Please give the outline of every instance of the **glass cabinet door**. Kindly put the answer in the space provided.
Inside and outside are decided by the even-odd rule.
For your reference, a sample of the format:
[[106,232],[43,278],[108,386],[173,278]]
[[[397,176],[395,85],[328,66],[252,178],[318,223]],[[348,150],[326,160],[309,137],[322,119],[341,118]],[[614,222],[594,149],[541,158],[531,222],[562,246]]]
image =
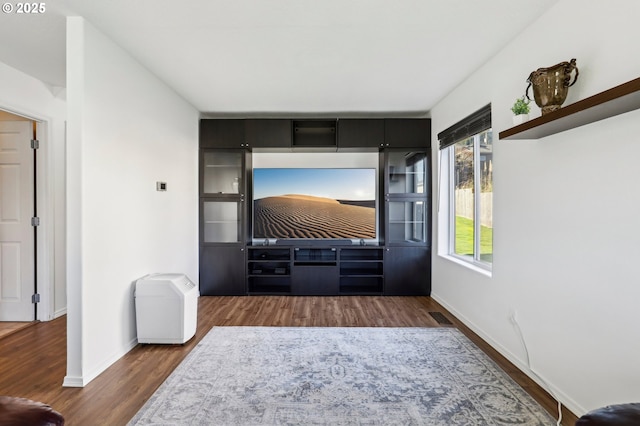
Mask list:
[[218,201],[204,200],[203,210],[204,243],[237,243],[241,241],[241,222],[240,205],[238,201]]
[[203,157],[203,187],[202,192],[205,194],[239,194],[243,185],[242,179],[243,161],[243,151],[205,151]]
[[388,201],[388,233],[389,243],[425,243],[426,239],[426,202],[422,200],[416,201]]
[[387,153],[388,158],[387,169],[388,194],[426,194],[426,152],[393,151]]
[[385,197],[386,209],[386,243],[396,245],[428,245],[429,234],[428,230],[429,206],[429,159],[426,151],[414,150],[385,150],[386,193]]

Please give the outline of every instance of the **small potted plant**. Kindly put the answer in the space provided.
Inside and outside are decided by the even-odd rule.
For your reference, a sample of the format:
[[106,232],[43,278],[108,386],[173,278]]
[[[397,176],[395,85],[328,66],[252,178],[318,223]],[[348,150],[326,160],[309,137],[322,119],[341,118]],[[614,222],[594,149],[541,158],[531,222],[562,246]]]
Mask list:
[[511,109],[514,114],[513,121],[515,125],[521,124],[527,121],[529,117],[528,116],[529,111],[530,113],[530,109],[529,105],[530,101],[523,96],[517,99]]

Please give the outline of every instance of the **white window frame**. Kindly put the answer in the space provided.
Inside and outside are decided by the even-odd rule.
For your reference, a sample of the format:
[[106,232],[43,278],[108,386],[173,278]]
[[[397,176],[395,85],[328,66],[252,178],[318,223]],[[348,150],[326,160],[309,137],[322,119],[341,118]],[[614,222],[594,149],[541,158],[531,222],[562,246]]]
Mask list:
[[493,263],[484,261],[480,259],[480,250],[481,204],[480,200],[481,188],[481,179],[476,178],[480,176],[480,135],[486,131],[490,131],[493,129],[488,129],[469,137],[473,139],[474,194],[474,253],[473,257],[458,255],[455,251],[455,224],[456,220],[455,197],[455,143],[441,151],[441,166],[444,173],[442,176],[447,176],[446,193],[446,198],[448,202],[445,221],[447,230],[446,247],[445,255],[458,263],[469,265],[482,271],[491,272]]

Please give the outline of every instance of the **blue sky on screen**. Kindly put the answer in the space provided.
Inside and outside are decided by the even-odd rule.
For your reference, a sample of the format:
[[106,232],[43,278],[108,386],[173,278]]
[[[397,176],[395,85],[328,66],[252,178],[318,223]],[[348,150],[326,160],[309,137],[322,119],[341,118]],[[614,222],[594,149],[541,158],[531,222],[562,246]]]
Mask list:
[[375,169],[357,169],[291,168],[255,168],[253,172],[254,195],[255,199],[288,194],[301,194],[345,200],[375,200],[376,182],[376,174]]

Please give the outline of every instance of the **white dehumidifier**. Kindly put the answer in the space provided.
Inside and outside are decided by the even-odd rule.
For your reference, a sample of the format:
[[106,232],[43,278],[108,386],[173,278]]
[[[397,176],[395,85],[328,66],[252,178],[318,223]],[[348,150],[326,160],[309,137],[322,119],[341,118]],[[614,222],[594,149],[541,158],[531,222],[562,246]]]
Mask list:
[[138,343],[183,344],[195,335],[197,323],[197,305],[199,294],[198,288],[186,275],[174,273],[158,273],[148,275],[137,280],[135,286],[135,305]]

